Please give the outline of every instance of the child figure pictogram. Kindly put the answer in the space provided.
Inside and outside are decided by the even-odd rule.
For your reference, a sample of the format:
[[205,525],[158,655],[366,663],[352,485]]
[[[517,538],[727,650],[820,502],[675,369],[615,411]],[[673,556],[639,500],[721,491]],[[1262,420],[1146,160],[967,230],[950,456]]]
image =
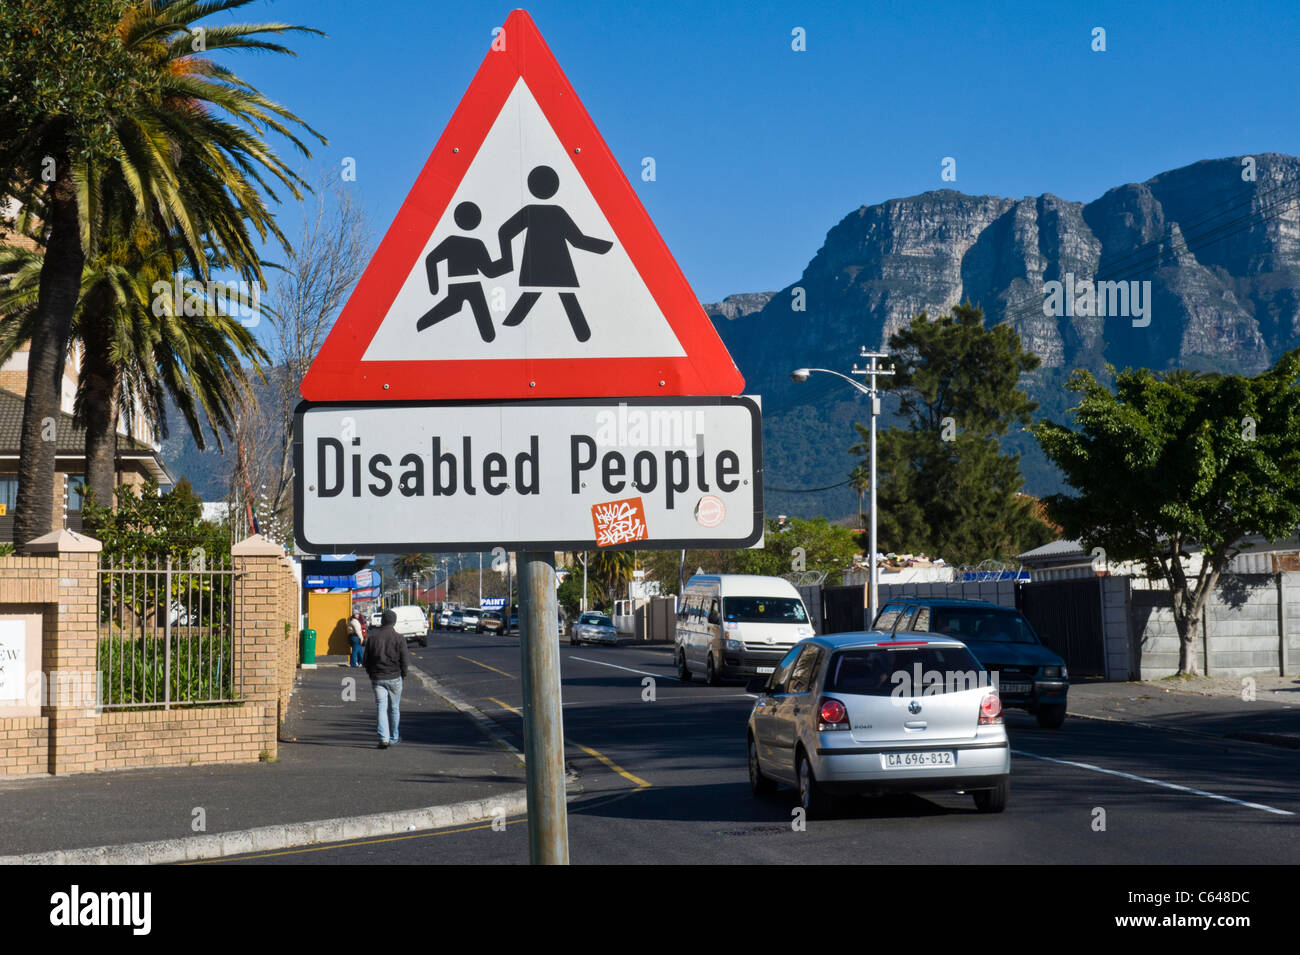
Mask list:
[[[452,235],[440,242],[425,259],[430,293],[438,294],[438,263],[446,260],[449,280],[445,298],[416,322],[417,331],[421,331],[460,312],[467,302],[470,306],[483,342],[492,342],[496,336],[483,287],[479,281],[453,282],[449,279],[473,276],[498,277],[510,271],[509,256],[494,262],[482,240],[463,235]],[[474,230],[481,223],[481,211],[474,202],[465,201],[456,206],[453,220],[464,233]]]

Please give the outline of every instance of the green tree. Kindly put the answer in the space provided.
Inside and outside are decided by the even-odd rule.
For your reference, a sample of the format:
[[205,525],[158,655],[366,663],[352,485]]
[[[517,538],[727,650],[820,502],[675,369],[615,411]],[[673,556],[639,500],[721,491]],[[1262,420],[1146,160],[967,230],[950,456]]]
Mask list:
[[[1048,421],[1032,429],[1048,458],[1062,470],[1073,494],[1047,497],[1048,515],[1088,548],[1101,547],[1108,561],[1140,561],[1150,576],[1167,582],[1180,643],[1179,674],[1197,674],[1196,648],[1202,608],[1230,560],[1253,535],[1269,540],[1289,537],[1300,524],[1300,348],[1285,354],[1271,370],[1255,377],[1127,369],[1116,377],[1113,393],[1086,371],[1075,372],[1067,387],[1081,397],[1073,412],[1076,430]],[[1192,548],[1200,548],[1201,565],[1193,576],[1185,562]]]
[[[686,550],[684,576],[688,580],[700,567],[707,573],[733,573],[793,577],[807,571],[824,571],[830,584],[838,584],[843,572],[851,567],[860,550],[851,530],[832,524],[823,517],[809,520],[791,519],[782,527],[773,519],[766,520],[764,547],[726,550]],[[641,564],[648,578],[660,582],[660,592],[666,595],[679,593],[679,576],[681,565],[681,552],[676,550],[655,550],[641,553]]]
[[397,556],[393,562],[393,571],[398,583],[405,587],[409,587],[412,580],[420,580],[429,574],[435,566],[435,562],[431,555],[422,553],[404,553]]
[[[159,241],[153,230],[137,226],[128,240],[119,236],[86,263],[71,332],[72,339],[82,345],[74,418],[86,428],[86,484],[103,501],[110,501],[115,486],[119,415],[132,433],[137,408],[159,438],[169,437],[165,398],[169,396],[183,417],[200,451],[206,447],[203,426],[205,420],[221,448],[223,435],[232,431],[239,385],[247,380],[246,360],[257,366],[267,355],[245,326],[229,313],[206,307],[198,314],[177,314],[169,299],[162,308],[155,308],[154,283],[173,287],[175,261],[169,244]],[[17,246],[0,250],[0,273],[12,276],[7,288],[0,288],[0,364],[34,335],[43,253]]]
[[[971,563],[990,557],[1005,558],[1051,539],[1051,530],[1034,515],[1033,500],[1019,493],[1023,485],[1018,456],[1001,454],[998,440],[1014,426],[1028,425],[1036,406],[1018,386],[1020,376],[1038,367],[1039,358],[1022,349],[1018,335],[1008,324],[985,328],[982,310],[967,302],[931,322],[925,311],[889,339],[896,373],[883,384],[899,396],[900,412],[910,419],[906,428],[890,428],[878,434],[878,535],[883,550],[926,552],[956,563]],[[869,455],[868,429],[856,426],[864,440],[850,450],[865,458]]]
[[589,587],[589,594],[592,598],[592,603],[610,610],[615,600],[625,598],[625,584],[631,580],[635,567],[635,557],[633,551],[621,550],[597,550],[587,552]]
[[[167,608],[183,602],[192,624],[205,622],[209,613],[217,615],[227,612],[210,598],[214,583],[207,571],[229,567],[230,542],[226,528],[202,519],[202,501],[184,478],[165,494],[151,478],[141,485],[119,487],[116,507],[98,506],[93,490],[88,491],[82,513],[84,531],[101,542],[103,563],[109,568],[132,568],[136,573],[108,574],[101,582],[103,608],[126,607],[130,619],[144,634]],[[164,573],[169,564],[174,573]]]
[[209,252],[265,285],[252,233],[288,245],[266,204],[274,180],[300,199],[302,179],[267,146],[263,136],[271,130],[286,137],[305,155],[310,153],[289,127],[297,124],[324,141],[293,114],[202,53],[240,48],[291,53],[265,36],[306,29],[283,24],[207,25],[198,21],[246,5],[250,0],[110,0],[13,0],[0,6],[0,197],[42,206],[46,236],[36,321],[31,341],[21,443],[15,537],[19,547],[51,529],[55,442],[41,440],[49,420],[57,421],[63,369],[86,260],[96,254],[105,223],[105,197],[130,196],[134,217],[177,239],[192,272],[203,279],[209,276]]
[[583,595],[583,577],[581,564],[575,562],[563,568],[568,573],[565,579],[559,586],[557,592],[557,600],[566,617],[571,618],[575,616],[580,612]]

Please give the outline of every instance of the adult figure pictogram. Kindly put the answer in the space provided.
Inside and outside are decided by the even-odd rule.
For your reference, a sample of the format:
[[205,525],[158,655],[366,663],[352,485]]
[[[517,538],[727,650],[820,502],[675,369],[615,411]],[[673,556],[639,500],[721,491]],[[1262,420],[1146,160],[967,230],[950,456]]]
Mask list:
[[[512,259],[512,240],[521,232],[527,232],[518,276],[520,288],[547,289],[577,289],[579,285],[568,247],[603,255],[613,247],[614,243],[585,235],[560,205],[534,203],[523,207],[500,227],[498,234],[503,264],[510,270]],[[532,169],[527,178],[529,192],[540,201],[550,199],[559,189],[559,176],[552,167],[540,165]],[[578,341],[588,341],[591,331],[574,292],[560,291],[559,297]],[[524,290],[502,324],[511,327],[520,325],[542,292]]]
[[[430,293],[438,294],[438,262],[446,260],[449,279],[471,276],[497,277],[510,271],[509,257],[494,262],[482,240],[462,235],[454,235],[442,240],[425,259]],[[416,322],[417,331],[421,331],[460,312],[467,302],[470,306],[483,341],[494,341],[495,333],[485,294],[480,281],[469,282],[449,282],[445,298]],[[481,223],[481,211],[475,203],[466,201],[458,204],[454,212],[454,221],[461,230],[469,233]]]

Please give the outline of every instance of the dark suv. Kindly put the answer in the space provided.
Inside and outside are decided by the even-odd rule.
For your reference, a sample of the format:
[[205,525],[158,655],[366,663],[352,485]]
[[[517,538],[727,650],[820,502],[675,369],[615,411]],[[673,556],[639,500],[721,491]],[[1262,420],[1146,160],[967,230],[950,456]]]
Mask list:
[[1059,728],[1065,719],[1068,688],[1068,672],[1064,659],[1043,645],[1024,616],[1016,609],[982,601],[932,598],[898,598],[887,601],[878,612],[872,628],[900,635],[906,633],[936,634],[954,638],[964,643],[981,664],[997,678],[1000,699],[1005,706],[1019,708],[1034,714],[1040,726],[1051,729]]

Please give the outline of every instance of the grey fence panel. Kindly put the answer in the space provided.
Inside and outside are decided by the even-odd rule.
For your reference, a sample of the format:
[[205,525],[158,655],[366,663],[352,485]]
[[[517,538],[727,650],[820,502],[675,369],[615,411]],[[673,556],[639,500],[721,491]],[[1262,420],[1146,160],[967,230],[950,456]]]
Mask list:
[[227,562],[212,566],[197,558],[193,565],[178,565],[170,559],[159,565],[136,560],[120,564],[104,563],[99,570],[97,654],[103,709],[158,708],[235,703],[241,700],[244,650],[239,576]]

